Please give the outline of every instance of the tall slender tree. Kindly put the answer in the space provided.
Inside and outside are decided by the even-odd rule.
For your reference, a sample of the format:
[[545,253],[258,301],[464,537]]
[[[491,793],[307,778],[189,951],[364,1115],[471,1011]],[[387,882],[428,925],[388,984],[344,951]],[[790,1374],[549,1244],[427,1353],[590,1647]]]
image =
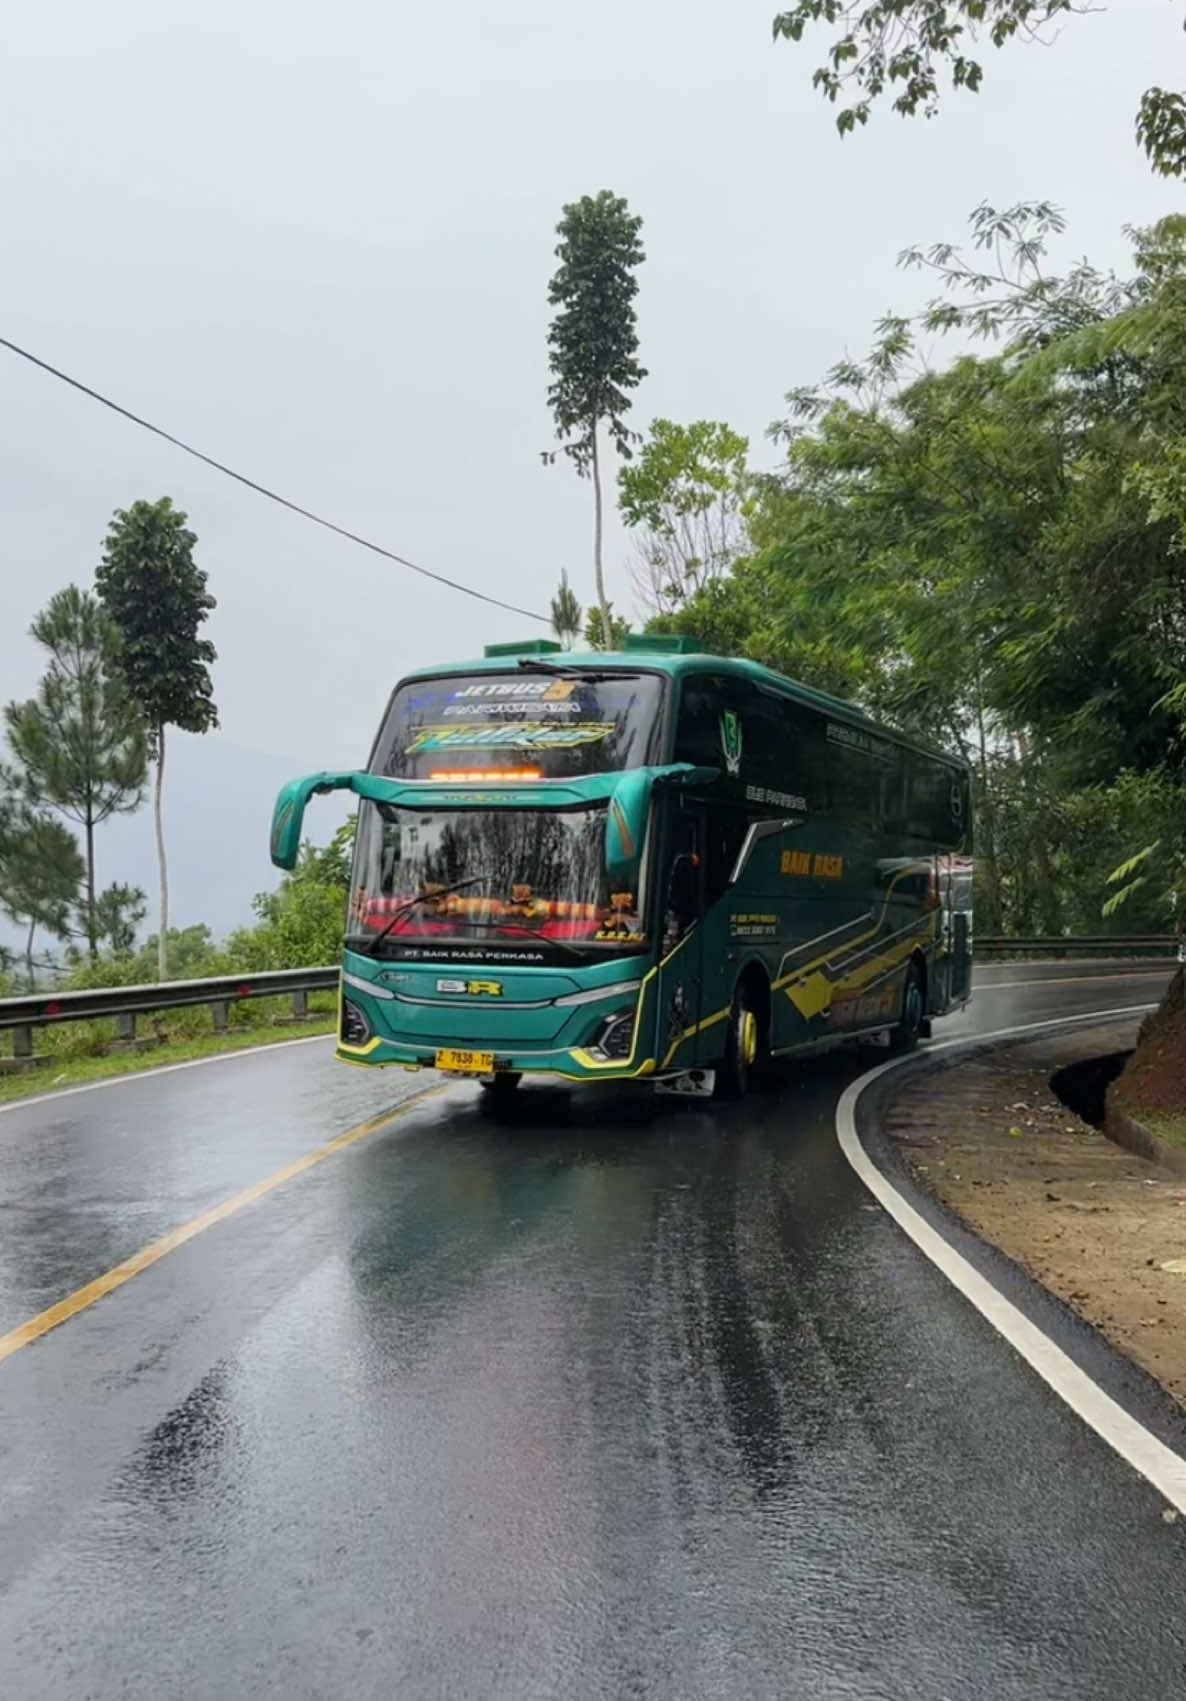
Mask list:
[[557,638],[566,649],[570,649],[581,630],[582,608],[568,581],[566,570],[562,569],[560,583],[556,596],[551,599],[550,610],[552,628]]
[[155,763],[154,818],[159,872],[158,974],[167,978],[168,884],[162,806],[167,726],[202,734],[219,724],[209,669],[217,656],[213,645],[198,634],[216,600],[206,592],[207,576],[194,562],[195,534],[187,527],[187,518],[166,496],[154,503],[140,501],[114,514],[96,577],[97,594],[119,633],[115,660],[129,693],[144,715]]
[[646,256],[640,241],[641,218],[630,213],[627,202],[607,191],[564,206],[555,252],[559,265],[549,284],[549,304],[558,310],[548,331],[550,382],[548,397],[559,440],[581,476],[591,476],[594,490],[594,567],[604,649],[611,649],[613,639],[603,573],[603,514],[598,432],[603,421],[620,454],[629,457],[631,436],[624,420],[631,404],[629,394],[647,374],[637,360],[638,343],[634,300],[639,286],[634,272]]
[[86,864],[83,927],[92,959],[96,954],[100,930],[97,925],[94,828],[113,814],[135,811],[143,800],[147,767],[147,745],[143,719],[113,664],[117,638],[113,623],[93,595],[72,585],[54,595],[32,624],[31,635],[48,652],[49,662],[35,697],[23,703],[9,702],[3,713],[12,751],[22,768],[26,791],[34,800],[51,805],[83,827]]

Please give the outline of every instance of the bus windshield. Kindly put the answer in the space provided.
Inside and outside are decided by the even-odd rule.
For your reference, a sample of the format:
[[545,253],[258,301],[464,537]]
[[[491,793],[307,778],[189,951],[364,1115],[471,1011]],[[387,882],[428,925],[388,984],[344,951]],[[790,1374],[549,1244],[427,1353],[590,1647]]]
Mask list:
[[658,675],[627,672],[582,677],[575,669],[572,674],[524,672],[458,675],[406,682],[395,693],[379,737],[371,771],[392,777],[443,780],[528,780],[572,777],[645,765],[661,759],[658,753],[663,683]]
[[521,810],[413,810],[365,801],[360,807],[347,940],[352,949],[408,958],[438,956],[431,946],[464,946],[469,957],[488,947],[518,947],[517,955],[530,957],[533,941],[542,960],[570,954],[573,947],[640,947],[646,943],[640,895],[611,889],[604,867],[606,803],[565,811]]

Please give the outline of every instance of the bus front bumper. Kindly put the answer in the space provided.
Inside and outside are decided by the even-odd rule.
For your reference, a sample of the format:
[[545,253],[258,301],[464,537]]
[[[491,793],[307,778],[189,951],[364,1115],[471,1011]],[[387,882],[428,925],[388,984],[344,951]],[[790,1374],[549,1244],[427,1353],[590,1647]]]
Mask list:
[[458,1003],[434,971],[431,985],[413,971],[401,971],[393,987],[348,966],[342,980],[337,1056],[341,1061],[364,1066],[442,1069],[447,1074],[477,1078],[494,1074],[532,1075],[575,1083],[637,1079],[655,1074],[654,1034],[656,971],[645,969],[635,957],[601,965],[592,985],[585,977],[539,973],[530,983],[520,979],[504,1000],[498,982],[478,978],[468,982],[472,997],[461,990],[468,978],[465,969],[456,975]]
[[483,1062],[481,1067],[450,1067],[448,1057],[441,1059],[441,1052],[457,1051],[455,1047],[442,1047],[426,1052],[376,1039],[360,1049],[339,1042],[336,1055],[340,1061],[361,1066],[395,1066],[414,1071],[426,1068],[438,1069],[455,1078],[488,1079],[491,1074],[511,1074],[549,1078],[584,1084],[645,1078],[655,1073],[656,1063],[653,1056],[630,1062],[598,1058],[586,1048],[576,1048],[543,1056],[538,1052],[518,1052],[496,1051],[479,1055],[493,1058],[492,1070]]

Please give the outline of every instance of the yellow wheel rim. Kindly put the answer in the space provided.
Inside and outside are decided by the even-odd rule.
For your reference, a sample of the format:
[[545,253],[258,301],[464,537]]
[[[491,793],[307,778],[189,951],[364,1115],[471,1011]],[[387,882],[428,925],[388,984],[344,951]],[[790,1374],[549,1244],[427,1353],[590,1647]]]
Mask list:
[[741,1043],[740,1047],[742,1058],[748,1067],[756,1060],[758,1035],[756,1018],[751,1011],[745,1010],[742,1014],[740,1039]]

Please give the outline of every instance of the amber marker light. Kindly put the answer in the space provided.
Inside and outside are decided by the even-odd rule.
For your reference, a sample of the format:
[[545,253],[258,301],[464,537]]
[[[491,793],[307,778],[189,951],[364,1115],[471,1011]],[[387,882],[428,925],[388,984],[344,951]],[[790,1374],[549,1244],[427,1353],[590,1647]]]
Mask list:
[[521,769],[522,770],[435,771],[430,772],[429,780],[435,782],[473,784],[478,783],[536,781],[542,777],[540,770]]

